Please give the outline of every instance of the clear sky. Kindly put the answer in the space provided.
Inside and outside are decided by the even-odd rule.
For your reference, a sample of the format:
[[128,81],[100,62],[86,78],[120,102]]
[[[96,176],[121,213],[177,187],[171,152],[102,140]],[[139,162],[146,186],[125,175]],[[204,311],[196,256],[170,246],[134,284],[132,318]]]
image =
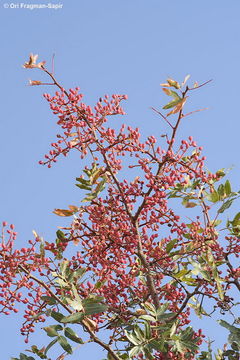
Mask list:
[[[18,241],[21,247],[30,239],[34,229],[50,242],[58,226],[64,225],[64,221],[52,213],[53,208],[64,208],[69,204],[78,204],[80,192],[74,185],[74,178],[80,175],[81,163],[76,154],[61,160],[51,170],[37,164],[48,151],[57,131],[56,120],[51,113],[46,102],[40,95],[44,92],[52,92],[52,88],[26,86],[28,79],[45,80],[38,70],[27,70],[20,67],[28,58],[29,53],[39,54],[40,60],[46,60],[50,67],[52,54],[55,53],[55,75],[66,88],[79,85],[86,96],[85,101],[93,105],[101,95],[116,93],[128,94],[129,98],[125,106],[127,113],[124,122],[141,128],[144,135],[165,133],[166,127],[158,116],[150,110],[151,105],[159,109],[168,101],[158,85],[169,76],[181,82],[186,74],[191,74],[191,81],[203,82],[213,79],[210,84],[193,93],[188,105],[189,111],[206,107],[210,108],[185,119],[179,135],[186,137],[192,135],[199,144],[203,146],[209,168],[213,170],[234,165],[230,178],[238,191],[240,179],[239,139],[240,127],[239,102],[240,66],[240,4],[239,0],[171,0],[65,0],[59,2],[42,0],[15,2],[0,0],[1,54],[0,58],[1,78],[1,120],[0,124],[1,140],[0,144],[1,164],[1,201],[0,218],[14,224],[19,234]],[[19,317],[0,317],[1,337],[1,359],[6,360],[24,350],[26,346],[18,332],[20,326]],[[63,4],[62,9],[26,9],[20,4],[49,4]],[[104,357],[98,349],[87,349],[88,358],[99,360]],[[37,333],[37,343],[45,342]],[[210,335],[216,331],[208,324]],[[72,359],[81,359],[76,354]],[[87,356],[83,349],[82,357]],[[218,328],[217,333],[224,330]]]

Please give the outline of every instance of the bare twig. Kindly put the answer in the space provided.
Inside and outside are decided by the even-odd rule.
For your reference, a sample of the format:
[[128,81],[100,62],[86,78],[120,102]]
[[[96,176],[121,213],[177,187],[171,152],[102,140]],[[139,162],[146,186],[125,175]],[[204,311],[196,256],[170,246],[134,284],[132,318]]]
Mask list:
[[187,88],[188,91],[194,90],[199,88],[203,86],[204,86],[214,80],[212,79],[209,80],[195,87],[191,88]]
[[192,111],[184,115],[182,115],[182,118],[186,117],[195,113],[198,112],[206,110],[208,110],[208,108],[202,108],[204,109],[200,109],[193,111]]
[[174,127],[173,126],[163,114],[159,111],[152,107],[150,107],[150,108],[161,116],[168,124],[173,130]]
[[54,74],[54,64],[55,52],[52,56],[52,74]]

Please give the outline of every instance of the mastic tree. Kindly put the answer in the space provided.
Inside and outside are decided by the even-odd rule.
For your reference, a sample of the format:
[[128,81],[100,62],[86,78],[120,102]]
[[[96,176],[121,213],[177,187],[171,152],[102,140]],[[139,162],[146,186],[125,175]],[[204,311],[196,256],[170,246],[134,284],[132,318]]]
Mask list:
[[[79,189],[79,200],[67,209],[54,209],[56,215],[70,218],[69,225],[60,227],[56,232],[56,241],[47,242],[33,230],[33,238],[26,247],[19,249],[15,247],[16,232],[14,226],[3,222],[0,250],[0,313],[7,315],[18,312],[18,304],[25,309],[23,324],[20,330],[27,344],[31,339],[31,335],[37,328],[49,337],[49,342],[31,346],[13,360],[55,359],[61,360],[79,350],[84,344],[94,342],[104,350],[106,360],[134,359],[168,359],[235,360],[240,358],[240,336],[239,319],[236,313],[240,288],[240,268],[238,264],[240,245],[240,212],[230,218],[226,218],[227,211],[240,193],[232,190],[223,168],[213,173],[205,168],[202,149],[190,135],[181,141],[177,136],[181,123],[195,112],[185,113],[184,106],[191,94],[207,83],[188,85],[189,76],[181,83],[169,78],[161,87],[170,100],[162,109],[152,109],[168,125],[169,132],[141,138],[140,131],[119,122],[124,114],[123,104],[128,96],[116,94],[101,97],[93,108],[83,102],[83,96],[77,88],[67,90],[57,81],[53,72],[47,69],[44,61],[37,64],[37,55],[31,55],[28,61],[22,66],[27,69],[38,69],[51,81],[30,80],[30,86],[50,85],[58,88],[54,95],[44,94],[61,130],[47,155],[38,163],[51,167],[59,158],[67,156],[70,151],[78,151],[81,174],[76,174],[76,185]],[[194,317],[213,317],[230,332],[227,340],[214,355],[211,345],[212,339],[207,339],[203,329],[196,328]],[[109,126],[109,119],[115,115],[114,129]]]

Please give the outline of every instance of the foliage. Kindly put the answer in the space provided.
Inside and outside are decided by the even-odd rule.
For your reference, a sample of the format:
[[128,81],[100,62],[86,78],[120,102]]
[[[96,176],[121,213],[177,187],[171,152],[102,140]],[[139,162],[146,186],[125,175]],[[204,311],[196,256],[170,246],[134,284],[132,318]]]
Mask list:
[[[220,222],[224,221],[226,212],[238,197],[240,192],[233,191],[229,180],[224,180],[225,170],[221,169],[214,174],[204,168],[205,156],[192,137],[179,141],[177,135],[180,124],[188,115],[182,111],[190,93],[203,86],[196,83],[191,87],[187,86],[188,75],[182,84],[172,79],[161,85],[164,92],[171,100],[162,108],[169,113],[165,115],[153,108],[169,126],[169,134],[141,140],[139,128],[135,129],[121,125],[119,130],[109,127],[107,123],[109,116],[125,115],[121,103],[128,98],[125,94],[101,97],[94,108],[83,103],[83,97],[78,88],[67,91],[56,80],[54,74],[45,68],[45,62],[36,63],[37,55],[30,55],[29,61],[24,64],[25,68],[38,69],[50,77],[51,83],[44,83],[38,80],[30,80],[30,86],[53,85],[58,88],[55,95],[43,94],[62,129],[50,151],[40,163],[51,167],[61,155],[65,156],[74,148],[88,164],[76,179],[76,185],[83,193],[81,202],[66,209],[55,209],[54,214],[63,217],[72,217],[71,225],[56,231],[56,241],[52,243],[45,241],[34,231],[28,247],[15,249],[14,244],[17,234],[13,226],[3,222],[2,242],[0,246],[0,312],[6,315],[18,311],[17,302],[25,305],[24,323],[20,329],[26,343],[38,323],[48,322],[42,329],[49,338],[49,344],[39,349],[35,344],[27,350],[29,355],[21,353],[18,360],[49,359],[49,350],[56,347],[61,351],[56,360],[62,360],[88,342],[94,342],[104,349],[108,360],[131,359],[201,359],[239,359],[240,338],[239,319],[233,314],[237,303],[232,294],[232,287],[239,292],[240,267],[236,267],[239,252],[240,212],[219,229]],[[209,341],[206,351],[204,330],[190,327],[192,313],[201,318],[213,316],[217,312],[233,315],[233,323],[221,319],[218,323],[229,331],[227,343],[214,355]],[[105,332],[108,336],[108,342],[102,339]]]

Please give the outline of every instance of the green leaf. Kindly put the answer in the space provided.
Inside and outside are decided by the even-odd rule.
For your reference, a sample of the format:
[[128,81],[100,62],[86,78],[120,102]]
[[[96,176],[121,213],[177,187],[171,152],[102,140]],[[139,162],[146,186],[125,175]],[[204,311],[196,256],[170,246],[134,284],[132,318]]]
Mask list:
[[90,177],[91,184],[96,184],[97,181],[102,173],[102,168],[100,167],[101,168],[97,168],[93,171],[92,172],[91,176]]
[[218,219],[214,219],[216,220],[212,220],[210,223],[211,225],[215,227],[219,225],[220,223],[221,225],[222,220]]
[[173,246],[177,243],[178,239],[174,239],[172,240],[167,244],[166,248],[166,252],[169,253],[170,253],[170,251],[175,247]]
[[162,88],[162,89],[166,95],[170,96],[176,99],[180,99],[180,96],[174,91],[168,88]]
[[90,181],[83,178],[78,177],[78,178],[75,179],[82,184],[89,186],[90,186]]
[[51,312],[51,317],[53,317],[56,321],[61,322],[61,321],[64,317],[64,315],[58,312],[52,311]]
[[160,315],[157,316],[157,320],[160,321],[166,321],[172,318],[175,314],[176,313],[170,312],[168,313],[167,313]]
[[236,342],[234,342],[231,344],[231,348],[236,351],[239,351],[240,349],[239,343],[238,345]]
[[165,313],[169,306],[169,303],[166,303],[162,305],[157,309],[156,315],[159,316],[163,315]]
[[61,230],[57,230],[56,234],[58,239],[61,241],[67,240],[66,239],[65,235]]
[[84,342],[75,332],[75,331],[68,327],[66,327],[64,331],[64,335],[71,340],[75,342],[80,344],[84,344]]
[[88,180],[81,178],[76,178],[77,181],[81,183],[79,184],[74,184],[78,187],[82,189],[89,190],[91,190],[91,184],[90,180]]
[[139,345],[141,344],[141,340],[140,340],[134,335],[125,330],[125,334],[127,338],[131,343],[135,345]]
[[20,360],[28,360],[28,356],[24,355],[26,354],[21,353],[20,356]]
[[22,353],[20,353],[20,360],[35,360],[31,355],[30,357]]
[[50,342],[46,348],[44,354],[46,355],[48,351],[54,344],[58,342],[58,338],[56,338]]
[[202,268],[201,264],[197,262],[192,259],[189,259],[189,261],[193,267],[193,270],[191,270],[192,274],[197,275],[200,273],[205,280],[210,281],[211,279],[210,274],[209,276],[209,272],[208,272]]
[[81,189],[87,190],[90,191],[91,190],[91,186],[86,185],[82,184],[74,184]]
[[73,300],[68,298],[66,298],[67,303],[75,310],[78,311],[84,310],[83,309],[82,303],[77,300]]
[[223,203],[223,204],[218,211],[218,213],[222,213],[231,206],[233,202],[235,199],[234,197],[234,199],[230,199]]
[[59,278],[55,280],[60,286],[62,288],[69,289],[70,287],[68,283],[69,282],[67,282],[60,278]]
[[95,193],[96,193],[98,194],[104,190],[106,182],[106,181],[105,177],[96,187],[95,189]]
[[155,316],[156,314],[156,310],[154,306],[150,303],[149,302],[145,302],[143,305],[146,311],[150,312],[151,314]]
[[194,332],[192,328],[191,327],[187,327],[186,329],[181,331],[174,341],[174,344],[178,352],[179,351],[181,353],[185,353],[188,351],[192,352],[190,353],[194,353],[198,350],[199,346],[197,344],[199,338],[194,338]]
[[175,334],[177,329],[178,323],[178,321],[174,322],[170,330],[170,338]]
[[138,318],[145,320],[153,322],[156,322],[156,318],[152,317],[154,316],[148,315],[142,315]]
[[163,339],[157,339],[159,340],[153,339],[152,339],[149,344],[152,348],[158,351],[165,352],[166,350],[166,344],[165,344]]
[[240,225],[240,212],[238,212],[235,216],[232,222],[232,225],[235,226]]
[[47,303],[47,304],[52,305],[56,304],[56,302],[55,298],[47,296],[42,296],[41,299],[42,300]]
[[230,180],[226,180],[224,187],[225,187],[225,191],[226,195],[230,195],[231,193],[231,185],[229,181]]
[[105,312],[107,309],[108,308],[106,304],[98,303],[100,302],[93,299],[86,299],[82,301],[83,306],[85,314],[86,315],[90,315],[97,314],[103,312]]
[[227,321],[220,319],[222,320],[217,320],[217,321],[221,326],[226,328],[227,329],[232,333],[240,336],[240,328],[234,327],[236,326],[230,325]]
[[44,330],[45,332],[46,330],[47,335],[51,337],[58,336],[58,331],[64,330],[62,329],[64,328],[60,325],[51,325],[53,326],[48,326],[43,328]]
[[178,279],[183,280],[181,279],[190,272],[190,270],[186,268],[183,268],[176,273],[174,273],[174,277]]
[[145,321],[144,324],[144,332],[146,339],[150,339],[151,335],[151,330],[149,322]]
[[102,280],[104,281],[97,281],[97,283],[95,285],[95,289],[99,289],[103,286],[106,281],[107,280]]
[[88,193],[86,197],[81,201],[83,202],[87,202],[91,201],[97,197],[97,194],[95,193]]
[[62,276],[65,277],[67,270],[68,272],[69,266],[69,261],[67,260],[63,260],[60,264],[60,271]]
[[221,301],[222,300],[223,302],[224,298],[224,293],[223,288],[219,279],[215,279],[216,281],[218,294]]
[[[121,353],[117,351],[117,356],[118,354],[119,359],[128,360],[129,360],[129,357],[127,353],[121,354],[119,354]],[[114,358],[113,355],[109,352],[108,351],[107,358],[108,359],[105,358],[101,360],[115,360],[115,356]]]
[[83,308],[82,301],[75,286],[72,284],[72,288],[75,299],[78,305],[77,304],[77,309],[75,310],[82,310]]
[[63,317],[60,322],[63,323],[76,323],[82,321],[84,317],[84,313],[81,312],[77,312],[73,314],[68,316]]
[[73,351],[71,346],[67,341],[67,339],[63,336],[59,336],[58,339],[57,339],[62,348],[69,354],[72,354]]
[[216,173],[217,176],[220,177],[224,177],[226,174],[225,169],[223,168],[221,169],[219,169]]
[[45,256],[45,244],[43,239],[41,237],[40,240],[40,254],[43,259]]
[[170,90],[171,94],[172,97],[176,99],[182,99],[177,92],[176,92],[172,90]]
[[219,201],[220,200],[218,192],[215,190],[213,192],[207,195],[207,199],[212,202],[215,203]]
[[225,196],[225,186],[222,184],[220,184],[217,191],[218,191],[218,192],[220,199],[224,198]]
[[78,270],[74,271],[74,278],[78,279],[82,278],[86,271],[86,268],[79,268]]
[[148,344],[144,346],[142,351],[144,354],[146,358],[146,359],[151,360],[155,360],[156,358],[151,355],[151,351],[148,349],[151,349],[151,345],[150,347]]
[[191,239],[192,237],[192,235],[188,233],[184,233],[183,236],[188,239]]
[[194,309],[194,311],[199,318],[202,319],[202,315],[206,316],[210,316],[203,308],[201,304],[199,303],[196,304],[188,303],[189,306]]
[[170,79],[167,79],[168,84],[173,87],[177,89],[180,89],[181,88],[180,84],[176,81],[172,79],[168,78]]
[[178,98],[176,99],[175,99],[171,101],[167,104],[164,106],[163,105],[163,109],[169,109],[174,107],[182,101],[182,98]]
[[[213,360],[212,356],[212,352],[204,351],[202,351],[198,358],[198,360]],[[216,360],[216,358],[214,359]]]
[[134,331],[134,333],[141,342],[144,342],[146,340],[144,334],[143,330],[137,325],[135,325],[134,328],[133,333]]
[[66,297],[66,300],[69,305],[75,310],[78,312],[83,310],[83,307],[82,302],[79,296],[76,291],[77,297],[75,295],[75,299],[70,298]]
[[142,350],[142,346],[140,345],[136,346],[134,346],[129,352],[129,357],[132,358],[139,354]]

